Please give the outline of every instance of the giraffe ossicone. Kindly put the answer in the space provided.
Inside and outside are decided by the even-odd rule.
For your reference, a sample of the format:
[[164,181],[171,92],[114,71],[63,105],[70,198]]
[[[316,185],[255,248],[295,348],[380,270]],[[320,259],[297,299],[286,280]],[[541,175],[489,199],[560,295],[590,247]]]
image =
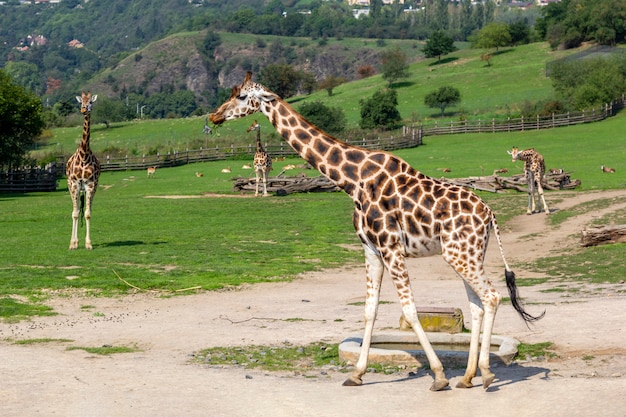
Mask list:
[[91,208],[94,196],[96,192],[100,173],[100,165],[98,160],[90,148],[90,119],[93,103],[97,100],[97,95],[92,95],[89,91],[88,93],[82,92],[82,96],[76,96],[77,101],[81,104],[81,112],[84,116],[83,132],[81,141],[76,151],[68,160],[66,167],[66,172],[68,187],[72,200],[73,205],[72,216],[72,231],[69,249],[73,250],[78,248],[78,222],[81,212],[84,213],[86,227],[85,248],[91,250],[92,246],[90,235],[90,230]]
[[387,152],[363,149],[343,142],[324,132],[306,120],[285,101],[262,85],[253,81],[248,72],[242,84],[233,88],[231,95],[216,111],[210,114],[210,120],[217,125],[258,112],[263,113],[279,133],[299,155],[348,194],[354,203],[353,223],[365,253],[367,286],[365,306],[365,327],[361,351],[353,372],[343,385],[360,385],[367,368],[368,357],[379,300],[383,271],[387,269],[396,288],[404,316],[414,330],[427,357],[435,379],[430,390],[442,390],[449,385],[440,362],[419,321],[405,259],[409,257],[429,256],[440,252],[445,260],[463,280],[469,301],[472,319],[470,344],[467,368],[457,387],[468,388],[480,368],[484,388],[488,388],[495,378],[489,367],[489,352],[495,316],[502,297],[486,274],[483,263],[491,230],[493,230],[505,268],[505,278],[513,307],[527,323],[536,321],[544,315],[532,316],[521,305],[513,273],[506,262],[495,215],[482,199],[469,190],[428,177],[413,168],[403,160]]
[[[544,180],[546,168],[543,156],[533,148],[522,150],[514,146],[512,150],[507,152],[512,158],[512,162],[519,160],[524,161],[524,172],[528,186],[528,201],[527,214],[530,215],[536,211],[540,212],[542,210],[538,206],[542,203],[545,214],[550,214],[548,206],[545,200],[543,188],[542,184]],[[538,196],[535,202],[535,192]]]

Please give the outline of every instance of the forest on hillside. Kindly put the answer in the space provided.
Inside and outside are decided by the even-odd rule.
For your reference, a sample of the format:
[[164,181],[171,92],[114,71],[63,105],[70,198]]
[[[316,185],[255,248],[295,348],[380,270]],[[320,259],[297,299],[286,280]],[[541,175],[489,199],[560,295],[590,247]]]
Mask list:
[[[104,82],[109,84],[116,99],[128,103],[129,97],[150,103],[151,117],[165,117],[166,113],[154,109],[177,106],[174,115],[183,116],[202,106],[211,105],[218,101],[221,89],[230,87],[222,76],[234,68],[257,67],[268,64],[298,65],[294,56],[302,51],[288,44],[277,42],[265,46],[260,39],[254,49],[268,51],[264,54],[251,54],[248,60],[236,56],[232,60],[216,58],[221,40],[218,33],[241,33],[306,38],[321,44],[327,39],[366,38],[380,40],[382,45],[384,39],[410,39],[425,41],[434,33],[444,33],[455,41],[475,41],[478,31],[496,22],[506,25],[509,45],[546,40],[554,47],[575,47],[586,41],[613,44],[623,42],[626,31],[626,4],[620,0],[563,0],[542,8],[532,7],[524,11],[505,2],[460,0],[407,1],[403,4],[383,5],[382,0],[372,0],[368,15],[355,16],[353,8],[341,1],[303,0],[112,0],[105,1],[63,0],[59,3],[26,5],[14,0],[0,6],[0,66],[16,82],[38,95],[47,106],[55,106],[56,115],[61,117],[75,109],[73,96],[85,85],[93,85],[106,74]],[[205,33],[201,40],[178,49],[186,67],[179,69],[146,67],[145,62],[160,59],[143,48],[183,31]],[[122,62],[146,73],[122,85],[113,72]],[[318,82],[329,76],[349,79],[352,75],[344,73],[328,74],[318,70],[307,73]],[[199,85],[207,92],[200,94],[189,80],[191,74],[195,79],[210,80]],[[375,66],[378,56],[372,54],[363,65]],[[157,78],[157,87],[149,86],[149,80]],[[167,98],[173,102],[162,103]],[[319,65],[329,64],[321,60]]]

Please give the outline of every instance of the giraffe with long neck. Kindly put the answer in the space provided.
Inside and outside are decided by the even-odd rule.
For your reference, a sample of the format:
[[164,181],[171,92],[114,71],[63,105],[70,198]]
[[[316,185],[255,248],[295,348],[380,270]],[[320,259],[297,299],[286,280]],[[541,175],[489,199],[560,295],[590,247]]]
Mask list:
[[[528,201],[527,214],[531,216],[538,209],[538,205],[542,202],[545,214],[549,214],[549,209],[545,199],[542,183],[545,175],[545,164],[543,156],[533,148],[525,150],[520,150],[516,147],[513,147],[512,150],[507,152],[512,158],[512,162],[519,160],[524,161],[524,171],[528,186]],[[535,202],[535,193],[537,193],[537,199]]]
[[426,354],[435,379],[431,390],[442,390],[449,385],[441,363],[419,322],[405,259],[409,257],[429,256],[439,252],[463,280],[469,300],[472,319],[469,357],[466,372],[456,387],[469,388],[480,367],[483,387],[488,387],[495,378],[489,367],[489,350],[494,319],[502,297],[486,275],[483,264],[490,232],[494,232],[504,264],[506,281],[513,307],[527,323],[537,320],[543,316],[533,316],[526,312],[520,302],[514,275],[505,260],[495,215],[482,199],[470,191],[426,176],[413,168],[401,159],[387,152],[368,150],[347,144],[327,134],[307,121],[286,102],[262,85],[252,81],[249,72],[241,85],[233,88],[231,97],[209,116],[214,125],[261,111],[281,135],[298,154],[350,196],[354,203],[353,223],[365,253],[367,286],[365,306],[365,327],[361,351],[353,372],[343,384],[349,386],[361,385],[367,367],[368,357],[378,305],[383,272],[387,269],[396,288],[404,316],[415,332]]
[[84,216],[86,227],[85,248],[91,250],[92,246],[90,235],[90,228],[91,208],[94,196],[96,192],[100,173],[100,165],[98,160],[90,148],[90,119],[93,103],[97,100],[97,95],[92,96],[90,92],[88,93],[82,92],[82,96],[76,96],[77,101],[81,104],[81,112],[84,116],[83,132],[81,141],[76,151],[69,159],[66,165],[66,174],[73,205],[72,218],[72,234],[69,249],[73,250],[78,248],[78,221],[81,212],[84,212]]
[[267,196],[267,178],[269,173],[272,169],[272,161],[269,155],[262,146],[261,139],[261,127],[257,120],[255,120],[247,130],[247,132],[256,130],[256,150],[253,161],[256,178],[255,196],[258,196],[259,192],[259,181],[262,177],[263,187],[263,196]]

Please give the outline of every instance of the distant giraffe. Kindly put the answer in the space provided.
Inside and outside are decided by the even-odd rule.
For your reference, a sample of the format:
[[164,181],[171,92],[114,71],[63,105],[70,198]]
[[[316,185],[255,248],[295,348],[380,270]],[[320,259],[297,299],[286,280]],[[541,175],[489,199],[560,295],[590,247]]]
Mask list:
[[267,196],[267,178],[269,173],[272,169],[272,160],[268,153],[264,149],[261,142],[260,124],[255,119],[251,126],[247,129],[247,133],[254,130],[257,132],[256,139],[256,151],[254,157],[254,168],[256,176],[256,183],[255,196],[258,196],[259,190],[259,179],[262,178],[263,186],[263,196]]
[[[537,211],[542,211],[537,207],[541,200],[545,214],[550,214],[549,209],[545,200],[542,182],[543,182],[546,169],[543,156],[533,148],[521,151],[517,147],[513,147],[512,150],[507,152],[512,158],[512,162],[519,160],[524,161],[524,172],[527,180],[528,188],[528,201],[527,214],[530,215]],[[535,191],[538,193],[537,202],[535,202]]]
[[81,104],[81,112],[84,116],[84,121],[82,139],[77,150],[69,159],[66,166],[66,173],[69,191],[71,195],[73,206],[72,217],[73,221],[72,226],[72,232],[69,250],[77,249],[78,245],[78,221],[80,213],[84,210],[84,216],[86,223],[86,229],[85,248],[91,250],[92,246],[90,235],[90,228],[91,208],[94,196],[96,192],[100,173],[100,165],[98,160],[92,152],[90,148],[90,117],[93,103],[97,100],[97,95],[92,96],[90,92],[86,93],[82,91],[82,96],[76,96],[77,101]]
[[298,154],[350,196],[354,203],[353,224],[364,248],[366,262],[367,294],[365,305],[365,328],[361,352],[354,371],[343,385],[360,385],[367,368],[369,350],[377,312],[384,269],[388,270],[399,296],[404,317],[414,330],[426,354],[435,380],[430,390],[442,390],[449,385],[441,363],[419,321],[405,261],[406,257],[428,256],[441,252],[445,260],[463,280],[470,303],[472,318],[471,337],[467,369],[457,387],[469,388],[480,367],[483,387],[487,388],[495,378],[489,367],[491,336],[496,313],[502,297],[485,274],[484,263],[490,232],[494,232],[504,264],[506,281],[512,305],[526,322],[537,320],[543,315],[535,317],[528,314],[520,303],[514,275],[505,260],[495,215],[482,199],[469,190],[428,177],[390,153],[360,148],[343,142],[329,135],[307,121],[286,102],[264,86],[251,80],[251,72],[247,74],[242,84],[233,88],[230,98],[210,115],[210,120],[216,125],[261,111],[280,134]]

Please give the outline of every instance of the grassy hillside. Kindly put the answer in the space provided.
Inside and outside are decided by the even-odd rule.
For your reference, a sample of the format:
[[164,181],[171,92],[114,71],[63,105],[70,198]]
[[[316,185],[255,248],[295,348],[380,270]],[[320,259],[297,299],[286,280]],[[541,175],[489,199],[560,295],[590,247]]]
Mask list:
[[[546,44],[538,43],[505,50],[493,58],[490,67],[480,60],[480,51],[468,49],[456,52],[447,57],[442,64],[437,64],[436,59],[418,61],[410,66],[410,77],[396,84],[400,113],[406,123],[432,121],[439,110],[427,108],[423,102],[425,94],[443,85],[453,85],[461,91],[462,103],[448,112],[449,116],[439,120],[457,119],[462,116],[489,119],[494,116],[505,116],[518,110],[525,100],[533,101],[552,98],[553,92],[550,79],[545,77],[544,70],[546,62],[559,58],[566,52],[551,51]],[[98,154],[109,148],[120,148],[139,154],[148,153],[156,148],[165,151],[197,147],[203,144],[210,146],[253,143],[253,138],[244,132],[250,122],[246,120],[233,121],[220,128],[219,134],[207,138],[203,135],[204,117],[195,118],[139,121],[115,124],[107,130],[103,125],[92,126],[92,147]],[[333,95],[329,97],[326,91],[319,91],[307,96],[297,97],[291,100],[296,107],[304,101],[319,100],[330,106],[341,108],[345,113],[350,127],[358,126],[360,115],[360,100],[371,96],[387,84],[379,74],[369,78],[347,83],[336,88]],[[48,153],[72,153],[79,141],[82,129],[78,127],[54,129],[48,145],[38,150],[34,155],[39,156]],[[279,139],[265,118],[261,117],[265,141],[276,143]]]

